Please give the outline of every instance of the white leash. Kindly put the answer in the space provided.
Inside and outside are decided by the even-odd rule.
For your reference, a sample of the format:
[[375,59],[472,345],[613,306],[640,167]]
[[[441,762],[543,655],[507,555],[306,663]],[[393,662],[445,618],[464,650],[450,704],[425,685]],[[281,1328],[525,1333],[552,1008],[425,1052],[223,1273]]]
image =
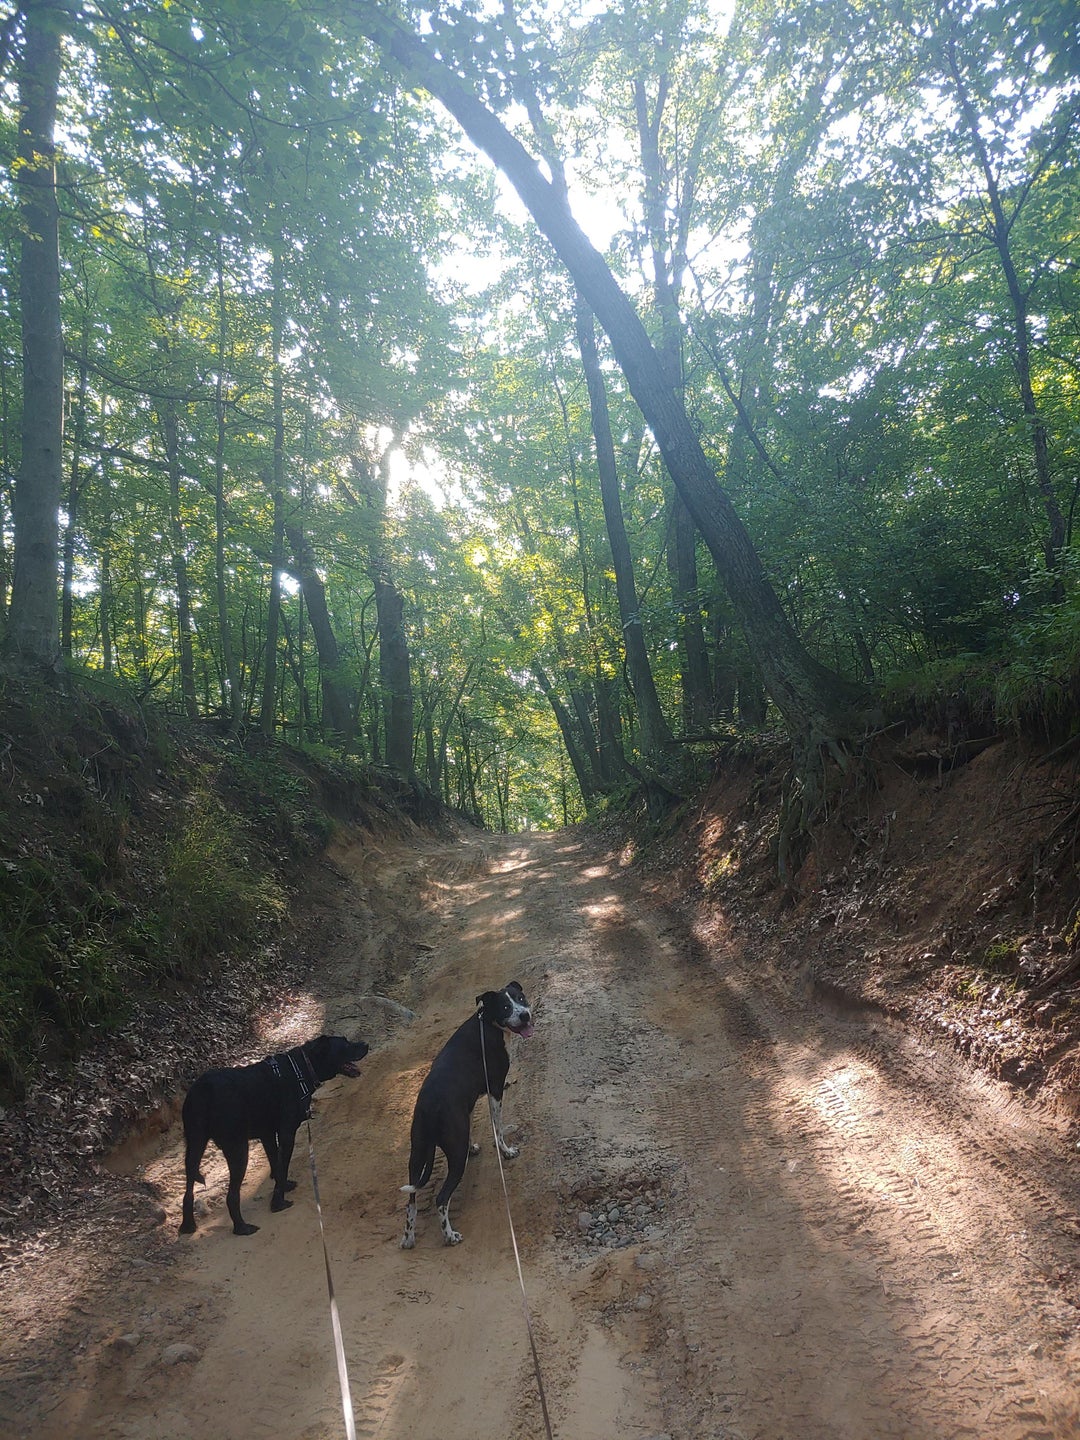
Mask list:
[[309,1115],[307,1125],[310,1164],[315,1202],[323,1248],[332,1327],[347,1440],[356,1440],[355,1423],[338,1307],[335,1296],[328,1249],[325,1235]]
[[[512,1245],[522,1297],[523,1310],[545,1428],[548,1440],[554,1440],[528,1302],[519,1251],[514,1228],[499,1139],[490,1102],[489,1090],[489,1116],[492,1127],[495,1152],[497,1157]],[[489,1085],[483,1017],[481,1013],[478,1017],[485,1084]]]

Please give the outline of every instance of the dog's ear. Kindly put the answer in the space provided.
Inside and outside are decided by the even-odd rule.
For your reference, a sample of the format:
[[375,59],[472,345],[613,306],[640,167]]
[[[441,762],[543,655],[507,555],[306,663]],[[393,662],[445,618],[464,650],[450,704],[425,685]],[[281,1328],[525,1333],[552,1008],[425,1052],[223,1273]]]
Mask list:
[[499,992],[493,991],[488,991],[476,997],[476,1007],[481,1013],[486,1014],[491,1011],[497,1006],[500,999]]

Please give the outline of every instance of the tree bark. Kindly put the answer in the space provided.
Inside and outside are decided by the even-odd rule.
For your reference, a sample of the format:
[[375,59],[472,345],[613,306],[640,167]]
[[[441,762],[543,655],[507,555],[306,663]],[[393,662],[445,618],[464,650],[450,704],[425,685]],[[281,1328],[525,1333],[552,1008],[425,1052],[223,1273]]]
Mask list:
[[160,422],[169,480],[169,515],[173,573],[175,578],[177,599],[176,606],[181,697],[184,712],[191,721],[199,716],[192,634],[192,613],[191,591],[187,560],[187,540],[183,517],[182,494],[182,471],[179,426],[176,403],[169,399],[162,407]]
[[597,792],[593,774],[578,742],[572,718],[550,679],[539,663],[534,662],[530,668],[551,707],[560,731],[567,754],[574,772],[582,799],[587,809],[591,807]]
[[588,393],[604,517],[615,576],[624,651],[638,714],[642,755],[650,765],[662,765],[663,749],[673,739],[659,703],[645,641],[629,542],[623,516],[606,393],[599,361],[592,315],[579,296],[575,316],[577,336]]
[[384,451],[376,468],[358,457],[353,463],[359,494],[349,496],[368,516],[368,545],[367,568],[375,593],[379,650],[379,684],[384,733],[384,757],[387,764],[407,779],[414,774],[413,754],[415,707],[411,675],[411,661],[406,633],[404,597],[395,583],[390,562],[386,512],[390,458],[399,441],[396,436]]
[[283,284],[281,255],[282,241],[279,234],[273,250],[271,273],[271,343],[273,448],[271,482],[273,513],[273,531],[260,720],[260,732],[267,737],[273,736],[276,716],[278,685],[278,648],[281,608],[281,573],[284,562],[285,500],[285,439],[284,388],[281,355],[283,339]]
[[24,51],[19,80],[18,165],[17,180],[22,238],[20,272],[23,362],[22,460],[13,503],[14,559],[11,604],[4,649],[9,656],[51,668],[59,664],[58,521],[62,482],[63,408],[63,344],[60,307],[59,224],[55,167],[55,126],[62,61],[62,22],[65,11],[59,0],[24,0]]
[[223,247],[219,239],[217,250],[218,349],[215,388],[216,439],[214,463],[215,489],[215,576],[222,673],[222,710],[231,733],[237,731],[240,725],[241,705],[239,673],[235,661],[229,610],[226,565],[225,451],[227,422],[226,405],[226,374],[228,338],[224,275]]
[[672,579],[672,592],[678,608],[683,701],[684,728],[692,732],[707,730],[713,719],[708,650],[705,642],[698,595],[698,578],[695,528],[688,512],[677,492],[673,497],[672,534],[669,546],[669,568]]
[[324,584],[318,574],[313,547],[299,525],[291,525],[286,528],[292,551],[296,576],[302,587],[306,600],[308,616],[318,653],[323,699],[322,724],[327,737],[347,745],[353,734],[353,707],[342,679],[340,652],[329,614]]
[[84,320],[80,351],[78,388],[75,403],[75,424],[69,465],[65,521],[62,544],[62,597],[60,635],[61,651],[66,661],[71,659],[73,643],[75,545],[81,494],[85,482],[81,475],[83,447],[86,429],[85,416],[88,386],[88,327]]

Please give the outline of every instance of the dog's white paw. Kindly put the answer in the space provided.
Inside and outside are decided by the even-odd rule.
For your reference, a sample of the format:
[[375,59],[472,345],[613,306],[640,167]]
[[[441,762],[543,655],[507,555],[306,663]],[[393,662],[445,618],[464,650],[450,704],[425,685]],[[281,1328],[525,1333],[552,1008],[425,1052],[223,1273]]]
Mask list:
[[469,1150],[470,1155],[475,1155],[480,1153],[481,1147],[480,1143],[475,1141],[470,1143]]
[[501,1152],[505,1158],[516,1158],[520,1152],[520,1147],[516,1146],[501,1145]]
[[402,1238],[400,1242],[400,1247],[404,1250],[414,1248],[415,1244],[415,1236],[407,1232]]
[[445,1232],[445,1243],[448,1245],[456,1245],[462,1242],[463,1237],[461,1233],[451,1229]]

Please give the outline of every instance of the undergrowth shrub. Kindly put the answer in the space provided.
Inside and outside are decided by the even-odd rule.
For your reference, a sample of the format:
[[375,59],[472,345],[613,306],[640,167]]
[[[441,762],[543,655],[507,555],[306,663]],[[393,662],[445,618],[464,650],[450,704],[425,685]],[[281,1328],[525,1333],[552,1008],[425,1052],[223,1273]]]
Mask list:
[[1002,646],[984,654],[964,653],[929,662],[917,671],[895,675],[886,685],[887,698],[893,711],[907,712],[951,739],[961,739],[979,732],[1006,729],[1048,740],[1069,736],[1080,724],[1080,554],[1067,553],[1054,576],[1039,575],[1019,604]]
[[132,994],[145,973],[145,953],[130,941],[130,915],[107,894],[102,894],[38,860],[28,859],[0,863],[0,974],[5,978],[0,990],[0,1095],[20,1095],[35,1064],[43,1058],[68,1058],[75,1055],[93,1033],[119,1027],[130,1013]]
[[188,822],[168,841],[163,858],[163,892],[159,908],[168,969],[178,978],[191,979],[204,969],[206,960],[237,942],[263,937],[286,915],[287,895],[257,854],[235,820],[211,792],[202,792],[192,800]]

